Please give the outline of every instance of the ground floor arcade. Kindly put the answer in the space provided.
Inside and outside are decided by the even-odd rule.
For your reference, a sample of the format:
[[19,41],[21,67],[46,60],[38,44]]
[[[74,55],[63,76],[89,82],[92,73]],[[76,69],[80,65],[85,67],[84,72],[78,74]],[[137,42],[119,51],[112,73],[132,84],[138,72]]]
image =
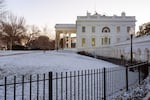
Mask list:
[[55,47],[57,49],[72,48],[74,48],[76,47],[76,28],[75,24],[56,24],[55,28],[56,30],[55,29],[56,33],[56,39],[55,42],[56,40]]

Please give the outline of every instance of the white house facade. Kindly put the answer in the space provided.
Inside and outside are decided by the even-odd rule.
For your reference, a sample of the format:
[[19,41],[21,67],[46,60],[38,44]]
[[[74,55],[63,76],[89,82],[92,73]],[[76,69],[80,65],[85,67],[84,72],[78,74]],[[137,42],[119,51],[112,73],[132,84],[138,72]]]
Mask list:
[[[71,43],[72,45],[73,39],[75,44],[76,42],[75,49],[78,51],[86,51],[94,54],[97,55],[109,57],[120,58],[122,54],[126,59],[130,59],[130,53],[131,55],[130,47],[131,49],[130,40],[130,36],[129,32],[131,28],[135,31],[135,24],[136,20],[135,16],[127,16],[123,11],[120,16],[115,16],[117,15],[112,16],[108,16],[102,15],[96,13],[92,15],[88,12],[86,16],[77,16],[76,24],[56,24],[55,28],[56,30],[56,45],[55,45],[57,49],[60,49],[60,40],[64,41],[63,42],[63,48],[72,48]],[[137,38],[133,37],[133,57],[135,60],[142,61],[150,60],[150,36],[144,36],[146,37],[141,37]],[[71,34],[76,34],[76,38],[71,36]]]
[[92,15],[89,13],[88,12],[86,16],[78,16],[77,19],[76,23],[77,31],[77,48],[78,50],[91,49],[96,47],[100,47],[113,45],[116,43],[120,43],[118,42],[124,41],[130,38],[129,32],[130,28],[136,29],[135,28],[135,23],[136,21],[135,16],[125,16],[127,15],[123,12],[122,11],[121,16],[115,16],[117,15],[112,16],[108,16],[102,15],[95,13],[97,14]]

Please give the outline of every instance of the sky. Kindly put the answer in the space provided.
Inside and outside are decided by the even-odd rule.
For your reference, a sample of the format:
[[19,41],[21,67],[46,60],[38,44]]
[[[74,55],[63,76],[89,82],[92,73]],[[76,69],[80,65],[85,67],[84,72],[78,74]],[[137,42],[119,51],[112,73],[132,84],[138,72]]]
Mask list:
[[149,11],[150,7],[150,0],[5,0],[6,6],[7,9],[18,16],[22,16],[26,19],[26,23],[30,25],[36,25],[41,27],[48,26],[53,32],[55,29],[55,24],[58,24],[71,23],[75,24],[77,17],[78,16],[85,16],[87,12],[87,11],[94,15],[95,11],[100,14],[104,14],[110,16],[115,15],[113,14],[120,16],[122,11],[126,12],[126,15],[129,16],[136,16],[136,21],[137,19],[136,26],[136,30],[138,30],[138,26],[142,24],[150,21],[150,15]]

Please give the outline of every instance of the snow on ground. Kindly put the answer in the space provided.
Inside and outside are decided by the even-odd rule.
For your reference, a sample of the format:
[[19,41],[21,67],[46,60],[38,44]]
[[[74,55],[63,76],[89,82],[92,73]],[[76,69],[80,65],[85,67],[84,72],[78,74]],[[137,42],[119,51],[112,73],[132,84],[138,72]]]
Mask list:
[[135,84],[134,87],[130,88],[127,92],[121,93],[120,95],[116,96],[115,100],[150,100],[150,75],[144,80],[143,81],[139,86],[139,84]]
[[[54,51],[46,51],[45,53],[42,51],[0,51],[0,79],[1,79],[5,76],[12,76],[16,75],[17,76],[35,74],[41,74],[46,73],[50,71],[57,72],[65,72],[81,70],[94,69],[100,69],[105,67],[107,68],[114,67],[118,67],[118,65],[114,65],[114,64],[88,57],[76,54],[77,53],[70,52],[66,52],[58,51],[60,52]],[[117,96],[115,100],[127,100],[129,99],[138,100],[136,99],[141,100],[150,90],[150,78],[148,78],[139,86],[138,84],[135,88],[131,88],[129,91],[119,95],[120,96]]]
[[[64,52],[58,51],[60,52],[54,51],[48,51],[44,53],[43,51],[34,51],[36,52],[30,51],[15,51],[2,52],[1,50],[0,55],[9,55],[11,56],[0,56],[0,74],[4,76],[14,75],[17,74],[21,75],[39,73],[37,74],[43,73],[50,72],[48,71],[59,72],[64,72],[82,70],[93,69],[97,69],[105,67],[116,67],[117,65],[103,61],[80,55],[76,54],[77,53]],[[17,54],[18,52],[18,55],[11,55],[12,54]]]
[[[4,76],[6,76],[10,78],[7,82],[10,83],[8,82],[12,83],[13,82],[13,77],[14,75],[18,77],[23,75],[27,76],[33,74],[41,74],[46,73],[50,71],[55,72],[66,72],[82,70],[95,69],[100,69],[106,67],[106,68],[115,67],[120,67],[117,65],[93,58],[80,55],[77,54],[72,52],[56,51],[46,51],[45,53],[42,51],[9,51],[3,52],[5,51],[0,51],[0,80],[1,78],[0,83],[3,84],[4,82]],[[7,91],[7,96],[8,100],[12,100],[11,99],[13,96],[13,86],[9,86],[11,87],[8,87],[9,91]],[[21,86],[22,85],[18,85],[17,88],[17,100],[20,100]],[[4,87],[0,87],[0,99],[3,99],[4,97]],[[25,91],[26,95],[28,96],[29,90],[29,84],[25,84],[27,85]],[[36,85],[34,86],[31,88],[36,90]],[[36,94],[36,91],[35,92],[34,90],[32,94]],[[42,85],[40,89],[41,90],[42,89]],[[36,98],[36,95],[35,97],[32,98]],[[26,98],[29,99],[27,98],[29,97],[24,97]],[[9,77],[12,77],[12,80],[11,78]]]

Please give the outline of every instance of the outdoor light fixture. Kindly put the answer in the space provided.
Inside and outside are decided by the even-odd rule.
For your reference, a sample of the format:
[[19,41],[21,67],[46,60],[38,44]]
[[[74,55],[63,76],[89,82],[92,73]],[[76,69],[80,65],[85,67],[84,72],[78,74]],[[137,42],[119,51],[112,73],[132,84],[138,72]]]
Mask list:
[[130,50],[131,54],[130,52],[131,60],[131,65],[133,62],[133,54],[132,45],[133,43],[132,42],[133,36],[135,33],[134,29],[132,28],[131,27],[129,33],[131,37],[131,52]]

